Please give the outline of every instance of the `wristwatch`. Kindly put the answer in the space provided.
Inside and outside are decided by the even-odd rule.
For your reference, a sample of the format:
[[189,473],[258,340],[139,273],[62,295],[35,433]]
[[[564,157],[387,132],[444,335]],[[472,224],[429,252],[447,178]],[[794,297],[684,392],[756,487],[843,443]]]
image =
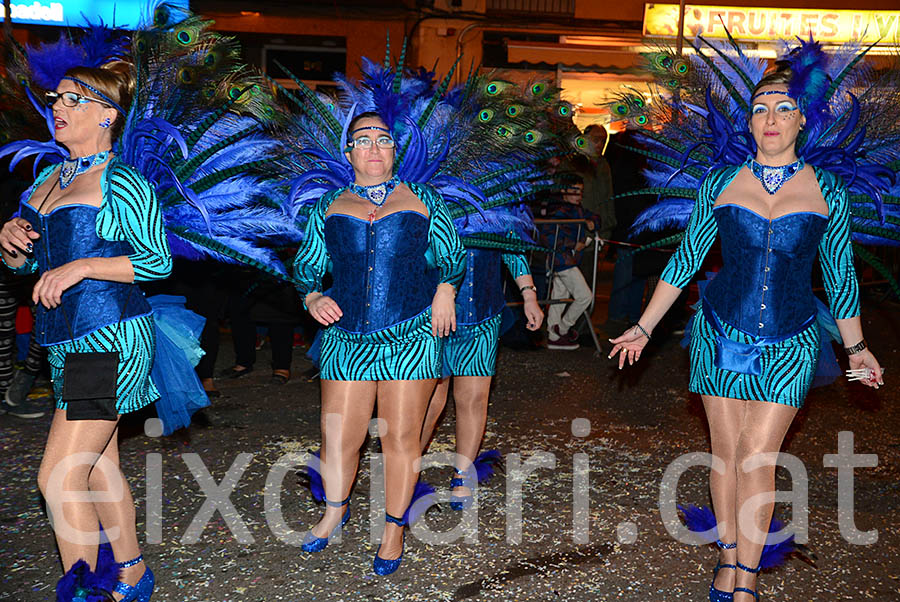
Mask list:
[[844,350],[847,355],[853,355],[862,351],[868,347],[864,339],[858,343],[850,347],[845,347]]

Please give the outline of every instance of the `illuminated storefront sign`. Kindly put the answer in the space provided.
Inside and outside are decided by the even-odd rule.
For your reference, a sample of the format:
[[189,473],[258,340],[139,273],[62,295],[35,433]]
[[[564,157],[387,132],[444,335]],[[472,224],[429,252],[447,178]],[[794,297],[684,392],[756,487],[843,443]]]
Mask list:
[[[685,5],[684,36],[691,38],[699,34],[709,38],[726,38],[725,26],[735,38],[745,40],[767,40],[797,36],[806,37],[811,33],[819,41],[831,43],[841,43],[849,41],[882,41],[889,44],[900,44],[900,11],[793,9],[696,5]],[[645,5],[643,28],[644,36],[676,37],[679,17],[679,6],[675,4],[649,4]]]
[[[112,25],[133,30],[147,15],[149,2],[141,0],[11,0],[11,15],[13,23],[70,26],[84,25],[86,19],[92,23],[102,22],[107,25]],[[170,3],[188,7],[188,0],[178,0]],[[0,3],[0,16],[5,16],[5,10]]]

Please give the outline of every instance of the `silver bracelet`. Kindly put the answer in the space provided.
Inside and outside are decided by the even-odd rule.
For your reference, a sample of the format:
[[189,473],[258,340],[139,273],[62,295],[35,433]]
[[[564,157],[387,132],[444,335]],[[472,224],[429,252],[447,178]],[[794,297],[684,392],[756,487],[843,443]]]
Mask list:
[[640,330],[640,332],[650,340],[652,339],[651,335],[638,323],[636,323],[632,326]]

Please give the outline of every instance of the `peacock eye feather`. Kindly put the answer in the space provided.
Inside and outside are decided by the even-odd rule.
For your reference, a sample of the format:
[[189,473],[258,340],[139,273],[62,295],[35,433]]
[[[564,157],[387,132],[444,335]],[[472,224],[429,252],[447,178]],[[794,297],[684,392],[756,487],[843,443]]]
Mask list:
[[531,87],[531,91],[534,96],[539,96],[543,93],[546,88],[546,84],[542,83],[536,83]]
[[497,80],[495,80],[488,83],[485,87],[485,93],[490,96],[495,96],[499,94],[505,90],[509,85],[509,83]]
[[617,103],[614,107],[615,113],[621,116],[626,116],[629,112],[629,107],[624,103]]
[[563,117],[567,117],[570,115],[571,111],[570,107],[566,105],[560,105],[557,110],[558,114],[559,115]]
[[185,46],[192,44],[195,39],[195,34],[187,29],[180,29],[175,31],[175,37],[178,42],[179,43]]
[[219,63],[222,57],[222,55],[217,51],[210,51],[204,58],[204,65],[207,67],[213,67]]
[[154,12],[154,25],[158,27],[164,26],[169,20],[169,12],[167,8],[163,5],[157,8]]
[[635,120],[639,125],[643,125],[647,124],[648,120],[647,116],[645,115],[638,115]]
[[177,73],[177,79],[178,83],[186,85],[190,85],[194,84],[197,80],[195,72],[193,67],[188,66],[184,66],[179,69]]
[[643,98],[639,97],[635,97],[631,100],[635,106],[639,108],[644,108],[645,106],[645,102]]
[[509,137],[511,135],[511,131],[505,127],[503,126],[499,126],[496,130],[497,135],[503,138]]
[[518,116],[521,113],[522,109],[521,105],[510,105],[505,111],[508,116],[513,118]]
[[686,74],[689,70],[689,66],[687,62],[683,60],[675,61],[675,65],[674,69],[676,73],[682,75]]
[[484,123],[488,122],[492,120],[495,114],[493,110],[489,109],[484,109],[479,112],[478,117],[479,121]]
[[544,135],[540,132],[535,130],[528,130],[523,134],[523,138],[526,143],[531,144],[535,144],[541,141]]
[[230,99],[237,102],[241,100],[243,90],[239,85],[234,84],[229,87],[227,94]]
[[582,136],[577,136],[579,137],[576,137],[574,142],[576,147],[580,149],[586,148],[587,144],[587,143],[586,139]]
[[671,79],[666,82],[667,87],[672,88],[674,89],[679,87],[679,81],[675,79]]

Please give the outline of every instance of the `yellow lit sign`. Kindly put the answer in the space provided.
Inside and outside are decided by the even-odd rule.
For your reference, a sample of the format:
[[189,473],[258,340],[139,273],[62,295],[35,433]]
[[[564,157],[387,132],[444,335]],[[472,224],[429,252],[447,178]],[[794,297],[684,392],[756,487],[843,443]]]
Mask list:
[[[872,42],[882,40],[886,43],[900,43],[900,11],[793,9],[696,5],[685,5],[684,36],[690,38],[700,34],[708,38],[726,38],[726,28],[734,38],[742,40],[769,40],[799,36],[806,38],[811,33],[817,41],[832,43],[841,43],[849,41]],[[656,4],[646,3],[642,30],[645,36],[676,37],[679,18],[679,6],[675,4]]]

